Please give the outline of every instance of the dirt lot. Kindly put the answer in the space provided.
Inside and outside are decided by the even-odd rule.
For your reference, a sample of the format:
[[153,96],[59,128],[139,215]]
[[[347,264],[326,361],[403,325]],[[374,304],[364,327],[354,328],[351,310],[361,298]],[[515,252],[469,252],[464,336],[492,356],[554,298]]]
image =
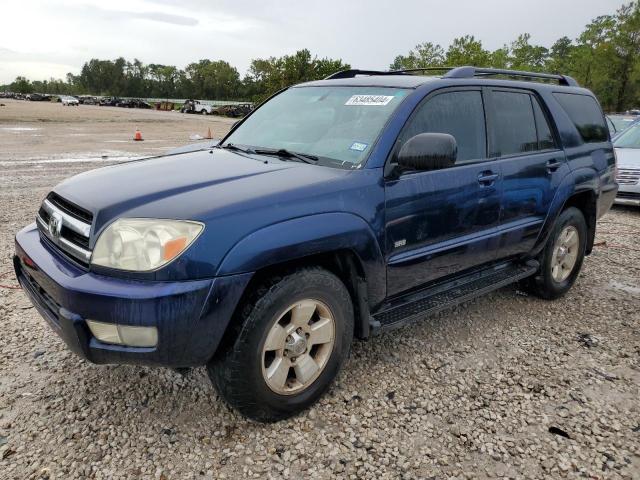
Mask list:
[[[565,298],[549,303],[523,294],[515,287],[506,288],[423,322],[355,345],[350,359],[330,392],[312,409],[293,419],[269,426],[248,422],[227,408],[216,395],[202,368],[183,376],[170,370],[125,366],[94,366],[72,355],[30,305],[11,275],[13,233],[32,220],[43,196],[62,178],[105,163],[67,162],[63,158],[142,155],[187,142],[190,133],[203,133],[208,125],[219,135],[232,121],[165,113],[81,106],[74,109],[55,105],[4,101],[9,106],[0,108],[0,284],[0,478],[100,478],[200,479],[205,478],[546,478],[640,478],[640,209],[616,208],[600,221],[596,249],[586,261],[577,284]],[[137,125],[148,140],[139,145],[127,140]],[[58,162],[34,162],[54,156]]]
[[[7,160],[67,158],[78,159],[106,156],[115,157],[154,155],[164,152],[170,147],[191,143],[190,135],[206,136],[210,127],[214,137],[221,137],[236,120],[227,118],[170,112],[84,105],[73,107],[66,107],[59,103],[47,102],[34,102],[0,99],[6,105],[0,108],[0,160]],[[132,141],[136,128],[140,129],[145,141],[139,142]]]

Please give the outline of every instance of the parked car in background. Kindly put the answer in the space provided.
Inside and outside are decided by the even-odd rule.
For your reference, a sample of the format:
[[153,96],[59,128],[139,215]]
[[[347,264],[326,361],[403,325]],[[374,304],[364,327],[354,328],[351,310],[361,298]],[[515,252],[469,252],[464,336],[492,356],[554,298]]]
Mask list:
[[613,137],[617,135],[633,124],[634,122],[638,120],[639,117],[628,114],[610,114],[606,115],[607,123],[611,136]]
[[244,104],[225,105],[215,108],[212,113],[215,115],[226,116],[230,117],[239,118],[243,117],[249,114],[253,109],[253,105],[248,103]]
[[101,98],[94,96],[87,95],[83,95],[78,97],[78,99],[81,104],[88,105],[95,105],[99,104]]
[[617,159],[618,171],[616,179],[619,186],[618,192],[616,196],[616,203],[629,205],[640,206],[640,122],[636,122],[615,138],[614,144]]
[[51,99],[51,95],[45,94],[36,93],[32,93],[26,95],[25,99],[31,101],[50,101]]
[[61,102],[63,106],[78,106],[80,102],[79,101],[78,99],[72,96],[60,96],[60,102]]
[[100,100],[99,105],[102,106],[117,106],[121,101],[120,97],[115,97],[111,96],[113,97],[104,97]]
[[[518,281],[530,292],[550,301],[566,294],[579,277],[584,258],[593,248],[598,219],[608,211],[616,196],[615,155],[602,111],[594,95],[568,76],[458,66],[441,76],[423,76],[411,71],[385,72],[350,70],[281,91],[237,123],[215,148],[156,157],[93,170],[63,181],[46,196],[32,223],[16,234],[14,263],[17,279],[37,309],[73,352],[94,363],[127,363],[177,367],[205,366],[221,397],[247,417],[266,422],[284,419],[310,406],[327,390],[349,355],[353,337],[367,339]],[[565,304],[581,300],[574,294]],[[397,375],[406,374],[399,363]]]
[[180,111],[183,113],[196,113],[206,115],[212,114],[213,109],[212,105],[205,104],[198,100],[191,99],[187,99],[184,103]]
[[140,99],[133,99],[131,100],[133,107],[133,108],[148,109],[152,109],[153,107],[151,104],[144,100]]

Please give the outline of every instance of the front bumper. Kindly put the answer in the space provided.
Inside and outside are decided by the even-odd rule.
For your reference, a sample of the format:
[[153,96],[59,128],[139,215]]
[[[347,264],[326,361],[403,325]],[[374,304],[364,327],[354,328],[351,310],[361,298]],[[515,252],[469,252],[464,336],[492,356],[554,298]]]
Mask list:
[[615,203],[625,205],[640,206],[640,183],[634,185],[620,185],[617,195],[615,199]]
[[[250,273],[200,280],[175,282],[149,282],[96,275],[76,266],[59,253],[41,236],[33,223],[16,235],[16,253],[14,257],[14,266],[18,280],[38,311],[73,352],[94,363],[124,363],[184,367],[203,365],[212,357],[220,342],[237,304],[252,274]],[[150,349],[105,344],[94,338],[86,324],[85,319],[136,326],[155,326],[158,330],[158,344]]]

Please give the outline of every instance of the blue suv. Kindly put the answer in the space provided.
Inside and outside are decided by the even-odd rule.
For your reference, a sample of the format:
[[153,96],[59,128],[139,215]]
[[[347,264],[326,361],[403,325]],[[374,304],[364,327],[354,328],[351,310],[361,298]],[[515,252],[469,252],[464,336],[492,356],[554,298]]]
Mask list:
[[297,85],[277,93],[237,124],[221,142],[82,173],[59,184],[44,200],[35,221],[17,234],[14,264],[18,280],[44,318],[74,352],[92,362],[145,364],[180,368],[206,365],[211,379],[226,401],[246,416],[259,421],[276,421],[308,407],[327,389],[347,357],[353,337],[364,339],[517,281],[546,300],[564,295],[576,280],[584,258],[593,248],[596,220],[608,210],[616,197],[615,158],[604,116],[595,96],[567,76],[458,66],[427,77],[419,71],[341,71],[324,80]]

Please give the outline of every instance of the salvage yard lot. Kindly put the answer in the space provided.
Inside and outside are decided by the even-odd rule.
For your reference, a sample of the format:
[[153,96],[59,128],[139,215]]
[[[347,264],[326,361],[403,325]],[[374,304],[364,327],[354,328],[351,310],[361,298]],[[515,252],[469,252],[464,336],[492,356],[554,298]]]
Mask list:
[[[94,366],[73,356],[34,310],[12,277],[13,234],[33,219],[43,197],[57,183],[70,175],[110,163],[116,158],[156,154],[189,141],[190,134],[204,135],[209,127],[217,137],[229,129],[234,120],[161,112],[90,106],[66,107],[56,104],[9,101],[0,112],[0,292],[0,478],[265,478],[543,478],[640,478],[640,209],[616,207],[600,221],[594,254],[587,258],[578,282],[565,298],[555,302],[541,301],[511,286],[420,323],[353,345],[352,354],[337,382],[315,407],[293,419],[265,426],[245,420],[222,404],[201,368],[184,375],[169,370],[127,366]],[[135,128],[141,128],[145,142],[131,142]]]

